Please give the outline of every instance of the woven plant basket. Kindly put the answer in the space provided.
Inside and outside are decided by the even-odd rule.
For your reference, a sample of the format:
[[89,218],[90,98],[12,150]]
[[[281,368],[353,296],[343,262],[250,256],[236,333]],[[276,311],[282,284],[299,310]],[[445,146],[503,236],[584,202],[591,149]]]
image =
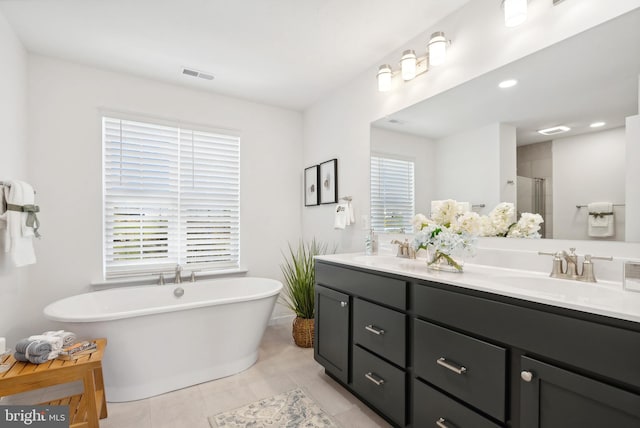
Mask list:
[[300,347],[307,348],[313,347],[314,343],[314,318],[308,319],[304,318],[296,317],[293,322],[292,336],[296,345]]

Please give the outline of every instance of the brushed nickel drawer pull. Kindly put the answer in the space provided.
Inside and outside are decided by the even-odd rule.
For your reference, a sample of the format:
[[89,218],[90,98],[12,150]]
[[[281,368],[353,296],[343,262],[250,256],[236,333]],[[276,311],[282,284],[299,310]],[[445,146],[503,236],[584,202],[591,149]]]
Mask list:
[[371,371],[365,374],[365,376],[366,378],[378,386],[380,386],[384,384],[385,383],[384,379],[380,378],[376,379]]
[[444,418],[440,418],[434,423],[440,428],[451,428],[446,424],[446,420]]
[[368,331],[374,334],[379,335],[384,335],[385,331],[385,330],[377,328],[372,325],[366,325],[365,328]]
[[465,373],[467,369],[463,366],[458,366],[454,364],[449,362],[443,357],[442,357],[437,360],[436,361],[437,364],[450,370],[460,375]]

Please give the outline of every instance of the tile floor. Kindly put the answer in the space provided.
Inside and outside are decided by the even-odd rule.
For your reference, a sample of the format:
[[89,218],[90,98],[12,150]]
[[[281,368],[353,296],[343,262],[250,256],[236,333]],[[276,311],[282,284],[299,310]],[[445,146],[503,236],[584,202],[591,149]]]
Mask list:
[[100,421],[101,428],[210,428],[207,418],[220,412],[228,410],[299,387],[303,387],[309,395],[344,428],[363,428],[390,427],[387,423],[324,373],[324,369],[313,360],[313,349],[302,349],[293,344],[290,325],[275,325],[267,328],[261,347],[258,361],[255,365],[243,372],[233,376],[201,384],[147,399],[125,403],[108,403],[109,418]]

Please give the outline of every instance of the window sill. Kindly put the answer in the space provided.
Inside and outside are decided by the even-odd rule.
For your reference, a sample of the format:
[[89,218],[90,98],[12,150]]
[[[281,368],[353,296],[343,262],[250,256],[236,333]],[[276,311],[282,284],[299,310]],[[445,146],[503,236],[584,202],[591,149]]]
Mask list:
[[[110,288],[145,285],[157,285],[158,275],[151,275],[131,277],[123,277],[115,279],[111,279],[91,282],[90,286],[92,290],[97,291]],[[206,279],[229,275],[242,274],[246,274],[249,270],[245,267],[241,267],[239,268],[235,268],[211,271],[205,271],[195,272],[196,278],[201,279]],[[174,276],[165,276],[165,280],[166,284],[174,284]],[[189,277],[182,277],[182,281],[188,283],[189,281]]]

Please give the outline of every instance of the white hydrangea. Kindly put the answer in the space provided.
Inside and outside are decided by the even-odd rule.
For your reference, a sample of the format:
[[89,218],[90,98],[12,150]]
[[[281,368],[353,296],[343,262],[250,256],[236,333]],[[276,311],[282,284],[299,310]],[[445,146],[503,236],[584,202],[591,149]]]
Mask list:
[[541,237],[539,232],[540,226],[544,221],[540,214],[532,213],[522,213],[521,217],[515,225],[508,232],[507,236],[513,238],[522,238],[537,239]]
[[454,223],[452,223],[452,227],[454,231],[460,233],[464,232],[468,234],[477,236],[481,234],[482,228],[481,218],[479,214],[471,211],[467,211],[459,215],[456,219]]
[[412,223],[416,230],[421,230],[423,226],[424,225],[432,223],[433,222],[424,215],[420,213],[419,213],[414,216]]
[[489,217],[494,234],[486,236],[505,236],[508,231],[510,226],[515,222],[515,208],[513,203],[503,202],[499,204],[490,212]]
[[436,207],[432,213],[432,220],[437,224],[447,226],[451,224],[456,220],[458,213],[458,206],[457,201],[450,199],[443,201]]

